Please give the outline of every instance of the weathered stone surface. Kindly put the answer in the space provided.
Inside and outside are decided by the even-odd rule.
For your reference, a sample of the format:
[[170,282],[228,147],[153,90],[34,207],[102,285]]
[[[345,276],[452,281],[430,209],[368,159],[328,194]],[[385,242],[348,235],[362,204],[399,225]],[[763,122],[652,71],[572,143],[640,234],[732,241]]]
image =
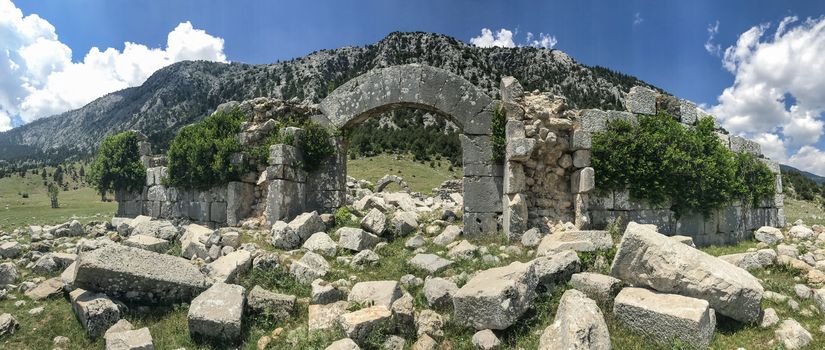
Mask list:
[[95,250],[84,252],[79,255],[76,268],[75,287],[104,292],[118,299],[167,303],[190,300],[207,287],[206,277],[193,265],[187,260],[169,255],[156,253],[135,248],[112,245]]
[[317,212],[313,211],[314,212],[304,213],[296,217],[296,218],[289,222],[289,225],[298,236],[302,242],[309,238],[313,234],[317,232],[322,232],[326,230],[326,227]]
[[535,274],[538,280],[538,284],[543,290],[552,292],[555,287],[563,285],[568,282],[573,274],[579,272],[581,268],[580,260],[578,256],[574,251],[567,250],[537,258],[531,262],[534,266]]
[[573,288],[582,292],[590,298],[600,303],[606,303],[612,300],[619,291],[622,285],[621,281],[613,277],[596,273],[587,272],[573,274],[570,279],[570,283]]
[[392,315],[389,309],[385,306],[381,305],[377,305],[341,315],[338,319],[340,325],[348,337],[357,343],[363,345],[371,333],[376,329],[382,325],[390,321]]
[[354,251],[360,251],[374,248],[376,244],[380,242],[380,238],[370,233],[358,228],[343,227],[338,229],[336,233],[339,237],[338,246],[342,248]]
[[208,250],[205,243],[209,236],[212,234],[213,230],[203,226],[195,224],[190,224],[185,227],[183,235],[181,238],[181,256],[190,259],[194,257],[205,259],[208,255]]
[[524,91],[521,85],[517,79],[511,76],[506,76],[501,78],[500,87],[500,94],[503,101],[512,102],[523,97]]
[[251,268],[252,256],[250,252],[246,250],[240,250],[227,254],[208,264],[205,269],[207,276],[215,282],[230,283],[236,283],[241,274],[243,274]]
[[697,120],[697,109],[696,105],[692,102],[685,100],[680,100],[681,123],[688,125],[694,125]]
[[352,339],[348,338],[344,338],[336,341],[329,345],[325,350],[360,350],[360,348]]
[[363,218],[360,222],[360,226],[365,230],[376,235],[380,236],[384,234],[386,230],[387,219],[385,214],[377,208],[372,208]]
[[71,303],[76,316],[85,330],[87,335],[93,339],[103,334],[107,329],[118,321],[121,315],[118,306],[110,299],[105,294],[92,292],[81,289],[76,289],[69,294]]
[[817,238],[815,233],[808,227],[804,225],[796,225],[792,227],[788,232],[788,236],[795,239],[804,240],[809,240]]
[[433,239],[432,243],[438,245],[442,246],[446,246],[454,241],[458,238],[461,233],[461,228],[455,225],[448,225],[440,234]]
[[428,306],[435,308],[443,308],[452,304],[452,296],[457,292],[458,288],[455,282],[446,279],[434,277],[425,279],[423,290]]
[[376,305],[384,306],[389,309],[394,301],[402,296],[402,293],[398,281],[369,281],[367,282],[359,282],[353,286],[348,296],[349,302],[356,302],[364,306],[372,306]]
[[245,300],[245,290],[242,286],[222,283],[217,283],[192,300],[188,313],[188,327],[190,335],[196,338],[200,337],[230,343],[236,343],[240,341]]
[[589,193],[595,189],[595,170],[590,167],[585,167],[574,172],[571,177],[571,189],[573,193]]
[[21,254],[22,246],[19,242],[6,242],[1,244],[0,245],[0,259],[12,259],[17,257]]
[[592,136],[589,132],[581,130],[574,130],[571,134],[570,147],[573,151],[585,149],[589,150],[592,146]]
[[[472,176],[465,176],[463,180],[464,206],[465,214],[470,212],[479,213],[490,213],[502,211],[503,181],[502,177],[496,177],[488,176],[482,177]],[[465,219],[465,225],[468,223]]]
[[441,339],[445,336],[443,330],[445,319],[440,314],[432,310],[423,310],[416,313],[415,319],[417,334],[418,336],[427,335],[435,339]]
[[506,159],[509,161],[522,162],[529,160],[536,146],[536,140],[532,138],[516,138],[514,139],[508,139],[506,146]]
[[312,252],[307,252],[300,260],[292,262],[290,266],[290,274],[300,282],[303,283],[309,283],[315,279],[325,276],[330,271],[330,265],[322,256]]
[[271,243],[276,247],[284,249],[293,249],[299,246],[301,242],[301,239],[291,226],[287,223],[283,221],[276,221],[272,226],[270,231],[272,236]]
[[407,336],[411,336],[416,333],[414,300],[411,294],[405,292],[402,296],[394,301],[390,309],[392,314],[392,321],[395,325],[397,331],[401,334]]
[[761,146],[759,143],[737,136],[731,136],[730,139],[731,151],[742,153],[746,153],[751,154],[757,156],[761,155]]
[[153,237],[169,241],[175,240],[179,234],[179,230],[170,222],[166,220],[138,220],[131,231],[131,235],[141,235]]
[[596,302],[588,298],[584,293],[572,289],[564,292],[559,303],[553,324],[546,328],[540,337],[539,350],[553,350],[580,349],[607,350],[611,349],[610,335],[602,313]]
[[786,319],[780,324],[779,328],[775,330],[775,334],[778,340],[783,344],[785,349],[800,349],[806,347],[813,339],[811,333],[795,320],[791,319]]
[[428,254],[418,253],[407,262],[412,266],[426,271],[432,274],[435,274],[445,269],[446,269],[454,263],[453,261],[446,259],[434,254]]
[[127,240],[123,241],[123,245],[155,252],[162,253],[166,251],[169,247],[169,241],[145,235],[131,235]]
[[328,257],[332,257],[335,256],[338,248],[338,244],[333,240],[324,232],[317,232],[308,238],[304,243],[302,247],[309,251],[315,252]]
[[322,331],[329,330],[336,327],[339,317],[348,312],[347,309],[350,304],[346,301],[339,301],[334,303],[324,304],[317,304],[309,305],[308,310],[308,328],[310,332],[317,331]]
[[776,260],[777,256],[776,252],[772,249],[762,249],[755,252],[748,252],[719,256],[718,258],[746,270],[759,269],[773,265]]
[[743,322],[758,322],[761,311],[760,305],[763,293],[763,288],[757,279],[742,269],[726,263],[717,258],[696,249],[680,244],[673,244],[672,240],[642,225],[631,222],[627,227],[611,268],[611,275],[633,285],[649,287],[664,293],[675,293],[707,300],[717,312]]
[[24,294],[28,297],[35,301],[42,300],[52,297],[60,295],[63,293],[63,283],[59,277],[55,277],[46,280],[40,283],[34,288],[27,290]]
[[453,297],[454,311],[454,318],[458,323],[470,326],[477,330],[490,329],[505,329],[511,325],[532,305],[538,281],[535,274],[534,264],[514,262],[507,266],[481,271],[456,292]]
[[295,311],[297,298],[295,296],[275,293],[256,285],[249,293],[247,299],[247,306],[251,312],[273,318],[280,321],[290,317]]
[[459,242],[451,245],[447,253],[448,257],[450,257],[459,260],[463,260],[472,259],[475,255],[479,248],[466,240],[463,240]]
[[543,237],[537,249],[537,255],[540,256],[554,253],[566,250],[572,250],[580,252],[590,252],[600,250],[607,250],[613,247],[613,240],[608,231],[565,231],[547,235]]
[[5,337],[3,336],[14,334],[19,327],[19,323],[11,314],[7,313],[3,313],[0,317],[0,337]]
[[529,214],[527,201],[522,194],[517,194],[509,195],[510,194],[504,196],[504,212],[502,217],[504,230],[508,237],[512,241],[518,241],[527,229],[528,225]]
[[15,282],[19,276],[17,269],[15,264],[11,262],[7,262],[5,263],[0,263],[0,286],[11,284]]
[[625,288],[615,297],[613,312],[618,321],[630,330],[651,336],[662,341],[681,340],[694,347],[701,348],[706,348],[712,339],[716,323],[715,311],[710,308],[707,301],[673,294],[658,293],[653,291],[641,288]]
[[405,236],[413,232],[418,229],[419,225],[418,220],[418,215],[412,212],[404,211],[397,211],[393,216],[391,222],[394,229],[396,233],[402,236]]
[[342,299],[342,295],[341,291],[332,284],[328,282],[321,279],[317,279],[312,281],[311,288],[311,302],[314,304],[327,304],[332,303],[338,301]]
[[106,350],[155,350],[152,337],[148,327],[144,327],[137,330],[126,330],[109,334],[109,333],[105,336]]
[[475,333],[472,338],[472,342],[475,347],[480,350],[492,350],[497,349],[501,346],[501,342],[491,330],[487,329],[488,330],[482,330]]
[[648,88],[640,86],[633,86],[625,98],[625,106],[627,111],[638,114],[643,114],[652,115],[656,114],[656,98],[658,93]]

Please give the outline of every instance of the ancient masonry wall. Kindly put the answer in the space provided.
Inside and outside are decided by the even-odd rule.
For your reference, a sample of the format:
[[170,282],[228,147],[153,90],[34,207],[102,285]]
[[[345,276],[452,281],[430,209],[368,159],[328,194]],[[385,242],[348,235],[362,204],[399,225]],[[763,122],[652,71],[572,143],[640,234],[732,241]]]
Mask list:
[[668,204],[653,206],[647,203],[631,200],[627,191],[615,192],[600,196],[595,195],[595,179],[598,175],[590,165],[591,139],[593,134],[605,130],[609,120],[625,119],[633,123],[637,120],[636,115],[654,115],[661,111],[665,111],[689,128],[707,114],[691,102],[674,98],[643,87],[634,87],[626,97],[626,111],[578,110],[565,110],[564,98],[536,92],[524,94],[515,78],[504,78],[502,82],[503,107],[507,117],[507,151],[505,168],[503,225],[507,234],[516,239],[527,229],[537,227],[547,232],[558,222],[573,221],[579,228],[601,228],[617,218],[624,224],[630,221],[655,224],[663,234],[692,236],[696,244],[703,245],[734,243],[750,237],[753,230],[762,226],[785,226],[781,178],[778,163],[763,157],[759,144],[737,136],[729,135],[719,128],[717,134],[724,145],[733,151],[754,154],[775,173],[776,196],[755,206],[736,201],[706,217],[692,213],[678,218]]

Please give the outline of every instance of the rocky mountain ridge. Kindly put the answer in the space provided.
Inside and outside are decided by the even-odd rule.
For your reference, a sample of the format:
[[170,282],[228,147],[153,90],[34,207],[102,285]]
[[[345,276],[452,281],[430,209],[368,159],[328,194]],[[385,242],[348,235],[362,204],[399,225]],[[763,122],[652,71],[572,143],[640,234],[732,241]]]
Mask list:
[[0,134],[0,168],[5,168],[56,162],[91,154],[105,135],[131,129],[142,130],[161,151],[180,127],[200,120],[221,103],[232,100],[244,100],[261,96],[318,102],[336,87],[352,78],[375,68],[412,63],[420,63],[446,69],[462,76],[494,96],[498,94],[498,81],[505,75],[513,75],[529,90],[536,89],[566,96],[574,108],[599,107],[609,109],[620,107],[627,91],[634,85],[649,85],[638,79],[600,67],[586,67],[560,51],[528,47],[512,48],[478,48],[444,35],[418,32],[409,33],[395,32],[373,45],[319,51],[289,61],[257,65],[237,63],[228,64],[198,61],[179,62],[157,71],[142,85],[108,94],[78,109],[36,121]]

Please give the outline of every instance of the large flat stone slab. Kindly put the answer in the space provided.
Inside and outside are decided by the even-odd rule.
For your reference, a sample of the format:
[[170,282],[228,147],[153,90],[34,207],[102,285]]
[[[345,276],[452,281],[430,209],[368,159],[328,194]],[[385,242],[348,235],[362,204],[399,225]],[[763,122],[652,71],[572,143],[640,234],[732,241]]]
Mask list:
[[683,244],[674,244],[673,240],[652,230],[649,226],[641,225],[631,222],[627,227],[611,268],[611,275],[631,285],[650,288],[665,293],[672,293],[706,300],[719,313],[743,322],[759,323],[761,312],[761,302],[764,290],[758,280],[746,271],[701,251]]
[[198,268],[185,259],[164,254],[160,254],[140,249],[115,245],[111,245],[99,249],[81,253],[77,259],[74,285],[79,288],[104,292],[117,299],[164,303],[188,301],[208,287],[207,280]]
[[567,231],[557,233],[549,234],[543,237],[537,249],[537,256],[552,254],[566,250],[573,250],[579,252],[590,252],[600,250],[607,250],[613,247],[613,243],[612,238],[607,231]]
[[236,343],[240,341],[241,335],[243,313],[245,304],[245,288],[238,285],[217,283],[196,297],[191,303],[188,314],[188,326],[191,337],[200,337],[230,343]]
[[93,339],[103,334],[107,329],[118,321],[121,315],[118,306],[110,299],[105,294],[92,292],[80,289],[76,289],[70,293],[70,299],[72,306],[77,318],[85,330],[87,335]]
[[614,301],[614,313],[617,320],[630,330],[653,337],[666,342],[674,339],[678,339],[698,348],[706,348],[711,342],[716,323],[715,312],[709,306],[708,302],[704,300],[672,294],[660,293],[642,288],[624,288],[617,296]]
[[432,274],[434,274],[444,270],[450,267],[454,262],[450,260],[446,259],[434,254],[430,254],[418,253],[407,262],[412,266],[416,268],[424,270]]
[[507,266],[485,270],[480,272],[455,293],[453,297],[454,317],[458,323],[473,327],[477,330],[490,329],[505,329],[514,323],[528,309],[532,306],[538,282],[534,269],[534,264],[514,262]]

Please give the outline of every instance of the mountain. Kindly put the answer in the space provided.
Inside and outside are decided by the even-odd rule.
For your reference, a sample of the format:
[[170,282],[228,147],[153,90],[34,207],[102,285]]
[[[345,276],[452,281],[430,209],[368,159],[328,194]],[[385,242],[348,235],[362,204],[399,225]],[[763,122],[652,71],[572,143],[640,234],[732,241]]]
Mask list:
[[561,51],[529,47],[511,48],[478,48],[444,35],[418,32],[394,32],[375,44],[319,51],[288,61],[260,65],[191,61],[176,63],[155,72],[143,85],[114,92],[97,99],[81,108],[39,120],[0,134],[0,168],[28,167],[43,163],[51,163],[91,154],[105,135],[131,129],[140,130],[150,137],[158,151],[162,151],[180,127],[201,120],[221,103],[232,100],[243,100],[262,96],[318,102],[336,87],[352,78],[375,68],[412,63],[420,63],[445,69],[460,75],[494,96],[498,96],[498,85],[501,77],[511,75],[517,78],[528,91],[536,89],[566,96],[571,107],[619,109],[628,90],[635,85],[654,87],[636,78],[600,67],[590,67],[580,64]]
[[806,171],[800,170],[791,166],[783,164],[780,164],[780,169],[782,173],[794,172],[798,173],[807,178],[815,182],[818,186],[822,186],[825,181],[825,177],[814,174]]

